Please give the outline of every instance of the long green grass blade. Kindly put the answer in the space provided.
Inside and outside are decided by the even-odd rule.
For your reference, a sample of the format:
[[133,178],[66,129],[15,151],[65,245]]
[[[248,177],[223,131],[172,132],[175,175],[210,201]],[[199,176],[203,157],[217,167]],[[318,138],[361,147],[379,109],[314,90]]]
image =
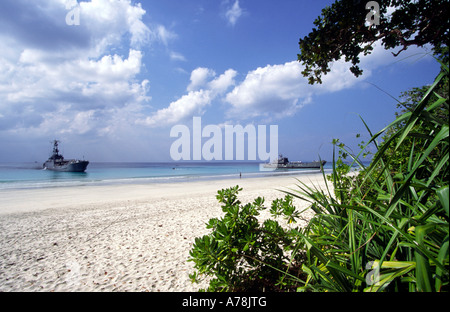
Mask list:
[[[447,262],[448,264],[449,252],[449,235],[447,235],[440,249],[438,256],[438,260],[439,262],[444,264],[444,263],[447,258]],[[435,290],[439,292],[441,290],[444,272],[441,268],[437,268],[436,270],[435,289]]]
[[326,265],[330,273],[333,278],[333,280],[340,290],[346,292],[351,291],[352,287],[346,279],[340,270],[336,270],[334,266],[328,266],[331,261],[320,249],[313,240],[306,236],[301,234],[307,245],[310,251],[322,264]]
[[[449,186],[447,185],[438,189],[436,193],[437,193],[439,199],[441,204],[445,211],[448,219],[449,215]],[[448,160],[448,157],[447,158]]]
[[[432,280],[430,266],[427,258],[418,250],[415,251],[416,265],[416,270],[417,288],[419,291],[432,292]],[[428,225],[416,227],[416,233],[417,243],[422,246],[424,243],[424,238],[427,233],[435,228],[435,224],[428,224]]]

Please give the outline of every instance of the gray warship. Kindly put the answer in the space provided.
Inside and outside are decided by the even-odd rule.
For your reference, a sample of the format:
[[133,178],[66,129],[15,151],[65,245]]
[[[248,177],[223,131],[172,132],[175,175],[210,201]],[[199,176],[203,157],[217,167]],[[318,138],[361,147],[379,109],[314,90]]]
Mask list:
[[67,172],[84,172],[90,162],[85,160],[69,159],[65,159],[59,152],[58,145],[59,141],[54,139],[53,144],[53,152],[47,161],[43,163],[43,169],[48,170]]
[[289,161],[288,158],[280,154],[277,160],[273,161],[274,162],[264,164],[263,166],[264,168],[277,169],[320,169],[325,165],[326,161],[322,160],[323,161],[304,162],[300,161]]

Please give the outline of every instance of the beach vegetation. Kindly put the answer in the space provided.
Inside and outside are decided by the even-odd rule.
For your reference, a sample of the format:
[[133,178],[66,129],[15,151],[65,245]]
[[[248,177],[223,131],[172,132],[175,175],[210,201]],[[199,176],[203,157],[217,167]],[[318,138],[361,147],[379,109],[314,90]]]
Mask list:
[[[212,230],[211,234],[195,239],[194,246],[190,253],[191,259],[195,264],[197,271],[191,277],[194,281],[202,275],[212,277],[207,291],[242,291],[257,290],[276,291],[282,289],[282,281],[284,274],[288,269],[289,257],[285,252],[292,246],[293,240],[290,233],[279,224],[276,220],[270,219],[260,224],[257,218],[265,207],[263,198],[259,197],[252,202],[244,205],[238,200],[238,193],[243,189],[237,186],[226,189],[219,190],[217,197],[225,214],[221,219],[215,218],[208,221],[207,228]],[[272,203],[271,211],[274,215],[283,214],[290,215],[294,220],[291,196],[287,195],[284,199],[278,199]]]
[[[285,197],[272,202],[269,208],[264,205],[264,199],[260,197],[244,205],[238,200],[239,186],[219,191],[217,197],[225,214],[221,219],[211,219],[207,225],[212,233],[196,239],[188,259],[194,262],[195,273],[190,276],[195,280],[210,276],[208,291],[283,291],[378,292],[383,291],[406,292],[440,292],[449,290],[449,176],[448,63],[441,63],[441,71],[431,86],[414,89],[404,94],[403,101],[399,101],[401,109],[394,121],[382,130],[374,133],[365,125],[372,139],[361,144],[361,149],[355,153],[337,139],[333,141],[334,146],[331,175],[323,174],[324,188],[308,185],[298,180],[296,187],[284,191]],[[314,215],[304,227],[295,226],[303,212],[294,207],[292,198],[299,198],[307,202]],[[375,149],[369,166],[365,166],[361,160],[370,147]],[[263,209],[268,209],[272,217],[260,223],[257,217]],[[289,226],[282,226],[278,218],[285,218]]]

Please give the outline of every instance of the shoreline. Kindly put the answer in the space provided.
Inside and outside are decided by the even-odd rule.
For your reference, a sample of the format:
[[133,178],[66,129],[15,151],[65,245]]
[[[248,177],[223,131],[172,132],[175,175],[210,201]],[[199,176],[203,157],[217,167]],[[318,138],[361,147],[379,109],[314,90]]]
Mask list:
[[[131,176],[127,177],[115,177],[89,176],[91,173],[82,173],[79,177],[75,176],[53,180],[48,178],[32,180],[21,180],[6,182],[0,184],[0,193],[4,192],[20,190],[47,189],[54,189],[75,187],[90,186],[132,185],[153,184],[188,183],[221,180],[268,178],[282,176],[289,176],[312,175],[321,172],[317,169],[302,169],[298,171],[292,170],[283,171],[261,170],[253,172],[241,171],[237,171],[233,173],[215,174],[198,174],[149,176],[135,177]],[[50,171],[50,173],[57,174],[68,174],[65,172],[54,172]],[[325,169],[326,174],[331,173],[331,169]]]
[[198,177],[187,180],[156,182],[147,182],[137,179],[132,182],[122,182],[118,180],[112,183],[86,184],[52,187],[20,188],[0,189],[0,216],[11,213],[30,212],[50,208],[55,209],[61,207],[65,208],[82,204],[95,204],[107,201],[148,200],[157,199],[160,194],[159,190],[163,189],[166,191],[170,189],[178,190],[179,194],[170,193],[172,197],[177,196],[182,197],[197,193],[208,192],[215,197],[217,190],[237,185],[244,187],[244,192],[248,188],[252,190],[261,188],[266,189],[271,187],[280,188],[295,184],[297,179],[304,181],[312,180],[321,182],[323,178],[322,172],[291,172],[283,173],[273,174],[262,176],[251,176],[243,175],[241,179],[237,175],[226,177]]
[[[244,189],[238,195],[243,204],[252,201],[259,196],[265,197],[266,206],[270,206],[271,201],[286,195],[278,190],[293,187],[297,182],[296,178],[308,184],[323,188],[323,177],[321,173],[283,176],[196,181],[172,183],[161,183],[63,187],[52,189],[33,189],[0,191],[0,291],[195,291],[207,285],[192,284],[188,276],[193,270],[193,264],[187,261],[195,238],[209,233],[204,224],[211,218],[224,216],[215,197],[218,190],[238,185]],[[293,201],[299,209],[305,206],[305,202]]]

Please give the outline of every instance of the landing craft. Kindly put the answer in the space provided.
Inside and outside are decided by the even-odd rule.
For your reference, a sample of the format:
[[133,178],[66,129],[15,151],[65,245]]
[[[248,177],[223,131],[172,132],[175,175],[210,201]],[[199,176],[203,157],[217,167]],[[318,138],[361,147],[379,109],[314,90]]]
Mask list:
[[282,157],[284,156],[280,154],[278,159],[273,162],[264,164],[263,166],[264,168],[279,169],[305,169],[310,168],[315,169],[319,169],[325,165],[326,161],[322,160],[323,161],[304,162],[298,161],[289,161],[287,157]]
[[45,170],[49,170],[67,172],[84,172],[89,164],[89,161],[82,160],[72,159],[65,160],[63,156],[59,152],[58,145],[59,141],[54,139],[53,144],[53,153],[45,163],[44,161],[43,167]]

